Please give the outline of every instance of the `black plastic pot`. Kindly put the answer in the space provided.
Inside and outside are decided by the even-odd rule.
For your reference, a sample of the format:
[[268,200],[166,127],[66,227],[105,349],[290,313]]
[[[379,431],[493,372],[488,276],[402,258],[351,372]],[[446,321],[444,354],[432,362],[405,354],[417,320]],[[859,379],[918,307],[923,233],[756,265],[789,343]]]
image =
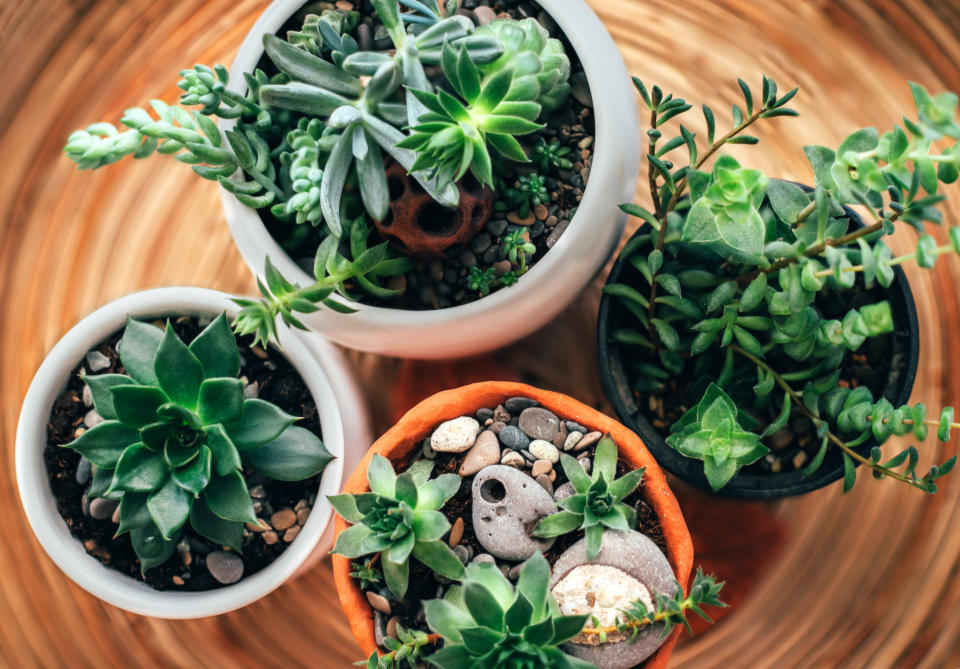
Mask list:
[[[635,318],[612,297],[604,294],[601,300],[598,317],[597,356],[603,387],[621,420],[641,437],[660,465],[676,476],[697,487],[713,494],[704,475],[702,462],[682,455],[667,445],[660,430],[653,427],[636,403],[632,390],[633,384],[623,360],[624,346],[612,340],[612,332],[635,322]],[[903,359],[905,363],[889,371],[882,395],[897,407],[909,400],[916,374],[919,354],[919,331],[915,305],[907,279],[900,267],[896,265],[894,282],[884,291],[891,306],[895,328],[891,336],[891,360]],[[723,488],[715,494],[727,497],[750,499],[773,499],[803,494],[827,486],[843,476],[843,458],[839,449],[830,448],[822,465],[812,476],[804,477],[801,470],[772,474],[760,474],[741,471]],[[635,285],[640,277],[639,272],[629,263],[619,257],[607,279],[607,283],[623,283]],[[861,220],[853,210],[843,207],[856,228],[864,226]],[[877,442],[869,440],[856,449],[863,455],[868,455]],[[645,224],[633,237],[644,234],[650,230]]]

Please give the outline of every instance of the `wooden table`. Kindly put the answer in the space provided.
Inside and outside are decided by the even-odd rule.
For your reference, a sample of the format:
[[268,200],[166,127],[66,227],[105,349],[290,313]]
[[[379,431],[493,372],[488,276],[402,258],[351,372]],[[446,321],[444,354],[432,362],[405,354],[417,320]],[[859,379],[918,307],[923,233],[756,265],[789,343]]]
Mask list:
[[[190,284],[237,292],[252,291],[251,278],[230,240],[215,189],[170,160],[156,159],[80,174],[59,152],[70,130],[103,119],[118,121],[123,110],[154,97],[175,100],[176,70],[200,62],[229,62],[266,0],[5,0],[0,6],[0,57],[7,82],[0,98],[0,154],[2,158],[0,264],[3,285],[0,427],[4,465],[0,472],[0,663],[12,666],[275,666],[348,667],[359,655],[338,609],[327,564],[243,611],[213,619],[172,623],[135,616],[99,603],[64,578],[33,538],[16,499],[13,458],[14,431],[22,396],[45,353],[72,323],[99,304],[130,291],[161,285]],[[681,493],[705,563],[724,568],[740,604],[721,624],[681,646],[673,657],[675,667],[954,667],[960,665],[959,482],[955,478],[934,498],[889,482],[863,481],[845,498],[837,487],[768,507],[738,507]],[[737,97],[736,76],[759,83],[761,72],[804,89],[796,101],[802,120],[781,119],[758,128],[762,148],[735,154],[782,177],[811,181],[800,147],[807,143],[835,144],[852,128],[874,124],[887,129],[911,108],[906,79],[916,80],[935,90],[960,89],[960,2],[953,0],[744,1],[740,0],[590,0],[615,37],[632,72],[690,99],[725,110]],[[593,364],[593,326],[598,290],[596,284],[563,315],[563,327],[514,346],[499,357],[521,377],[604,407]],[[921,370],[913,398],[934,406],[960,399],[958,307],[954,286],[960,284],[960,263],[953,259],[926,273],[909,268],[922,326]],[[371,390],[403,371],[399,362],[351,353],[357,372]],[[387,426],[391,409],[380,393],[369,393],[380,431]],[[433,378],[455,380],[469,376],[460,368],[443,368]],[[915,237],[907,230],[895,239],[895,249],[908,250]],[[960,187],[946,217],[955,226],[960,209]]]

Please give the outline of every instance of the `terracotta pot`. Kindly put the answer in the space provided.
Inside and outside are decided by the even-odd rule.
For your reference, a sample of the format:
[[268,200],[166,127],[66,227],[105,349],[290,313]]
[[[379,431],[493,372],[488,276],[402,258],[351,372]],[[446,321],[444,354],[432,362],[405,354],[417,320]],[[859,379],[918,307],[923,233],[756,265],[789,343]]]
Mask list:
[[[644,481],[645,501],[653,508],[659,518],[667,545],[667,556],[678,580],[686,593],[693,562],[692,540],[678,504],[660,468],[639,437],[620,423],[567,396],[512,382],[482,382],[438,393],[415,406],[375,443],[345,484],[344,492],[354,494],[369,492],[366,471],[373,454],[377,453],[395,462],[403,460],[413,452],[439,423],[464,415],[471,415],[479,408],[496,406],[511,397],[522,396],[534,399],[544,407],[567,419],[573,420],[593,430],[609,433],[619,446],[621,458],[634,467],[646,467]],[[376,649],[373,622],[373,611],[363,594],[350,576],[350,560],[334,554],[333,565],[336,586],[344,610],[356,639],[367,656]],[[682,630],[679,626],[673,631],[665,644],[643,664],[646,669],[664,668]],[[335,530],[337,536],[349,525],[338,515]]]

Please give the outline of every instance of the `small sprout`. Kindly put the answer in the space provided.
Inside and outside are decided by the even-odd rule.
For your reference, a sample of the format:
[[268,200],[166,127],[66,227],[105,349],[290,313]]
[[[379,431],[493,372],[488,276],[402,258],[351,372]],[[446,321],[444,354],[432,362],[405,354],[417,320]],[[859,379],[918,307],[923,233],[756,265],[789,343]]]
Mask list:
[[545,178],[538,174],[534,173],[529,175],[522,175],[517,178],[516,188],[507,189],[505,194],[510,200],[520,216],[525,218],[529,213],[531,208],[549,202],[549,192],[547,191]]
[[478,267],[474,266],[470,268],[467,279],[467,283],[469,288],[478,292],[483,296],[489,295],[496,280],[496,272],[492,267],[481,271]]
[[546,139],[542,137],[538,137],[534,150],[533,162],[537,165],[542,172],[546,172],[552,167],[558,169],[567,170],[572,169],[573,163],[568,157],[572,152],[570,147],[561,145],[559,141],[553,140],[548,143]]
[[516,228],[511,230],[504,236],[502,244],[502,251],[504,256],[513,264],[519,266],[521,275],[527,271],[527,259],[536,253],[536,246],[530,242],[528,232],[521,228]]

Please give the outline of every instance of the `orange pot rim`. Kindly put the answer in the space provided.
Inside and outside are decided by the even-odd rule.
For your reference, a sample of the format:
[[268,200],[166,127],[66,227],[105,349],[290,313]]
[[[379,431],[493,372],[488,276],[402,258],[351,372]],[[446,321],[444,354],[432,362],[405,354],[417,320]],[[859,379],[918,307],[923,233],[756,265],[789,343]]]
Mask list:
[[[344,486],[344,493],[357,494],[369,491],[366,471],[373,454],[377,453],[394,462],[404,459],[442,422],[465,415],[473,415],[477,409],[496,406],[511,397],[521,396],[536,400],[539,404],[565,419],[574,421],[590,429],[610,434],[618,445],[621,457],[636,468],[645,467],[643,494],[645,500],[653,509],[660,521],[667,547],[667,557],[683,590],[687,593],[693,562],[693,543],[677,500],[668,485],[664,474],[638,435],[615,420],[586,405],[563,394],[542,390],[522,383],[489,381],[468,385],[438,393],[416,405],[374,443]],[[336,589],[355,638],[367,657],[377,649],[374,632],[373,611],[365,596],[350,575],[350,560],[334,554],[332,560]],[[681,631],[680,625],[673,630],[668,639],[644,664],[645,669],[665,669]],[[350,526],[344,519],[336,516],[335,537]]]

